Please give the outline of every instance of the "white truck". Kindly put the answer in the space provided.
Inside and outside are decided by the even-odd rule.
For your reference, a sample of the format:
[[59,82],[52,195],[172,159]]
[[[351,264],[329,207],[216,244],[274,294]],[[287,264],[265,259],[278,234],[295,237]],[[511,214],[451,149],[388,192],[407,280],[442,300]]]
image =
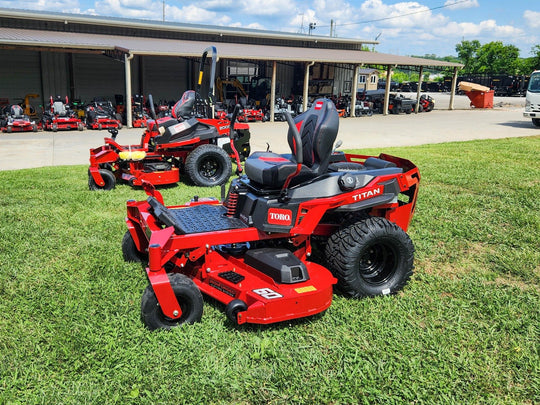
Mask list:
[[531,74],[526,94],[526,101],[525,110],[523,114],[525,118],[531,118],[532,122],[535,126],[540,127],[540,70],[536,70]]

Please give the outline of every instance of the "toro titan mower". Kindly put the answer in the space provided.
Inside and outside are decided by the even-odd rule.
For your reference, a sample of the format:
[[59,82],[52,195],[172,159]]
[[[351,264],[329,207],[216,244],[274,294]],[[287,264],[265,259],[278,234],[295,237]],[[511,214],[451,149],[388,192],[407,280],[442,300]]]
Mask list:
[[[176,183],[180,180],[180,172],[184,173],[195,185],[209,187],[224,184],[231,176],[231,158],[233,154],[229,141],[230,120],[226,119],[214,119],[212,110],[213,104],[213,87],[217,57],[215,46],[204,51],[201,61],[197,91],[190,90],[185,92],[181,99],[173,108],[173,117],[156,118],[152,96],[149,94],[149,105],[153,120],[147,120],[147,126],[138,145],[121,145],[116,142],[117,129],[108,130],[113,134],[112,138],[105,138],[105,145],[90,150],[89,186],[91,190],[109,190],[114,188],[117,180],[122,180],[133,186],[140,186],[145,182],[160,185]],[[247,124],[234,123],[234,142],[245,158],[249,155],[249,128]],[[207,52],[212,52],[211,74],[208,99],[203,101],[199,94]]]
[[117,114],[111,102],[107,100],[99,99],[94,99],[91,103],[86,106],[86,126],[90,129],[97,129],[99,130],[113,128],[120,129],[122,128],[121,115]]
[[27,132],[31,131],[36,132],[38,131],[38,126],[36,122],[28,117],[24,112],[23,108],[17,104],[13,104],[15,105],[7,106],[4,108],[0,117],[0,127],[1,131],[9,133],[14,132]]
[[142,296],[141,309],[143,322],[149,329],[168,328],[199,321],[203,311],[203,293],[224,304],[227,317],[235,324],[253,323],[266,324],[310,316],[326,310],[331,305],[334,283],[345,296],[360,297],[393,294],[405,286],[412,274],[414,247],[406,232],[414,212],[420,178],[418,168],[408,160],[384,154],[377,157],[331,152],[338,131],[339,119],[335,107],[329,99],[317,99],[309,110],[293,119],[290,114],[285,114],[289,125],[288,140],[292,154],[281,155],[270,152],[256,152],[245,160],[245,173],[232,181],[226,198],[223,186],[222,201],[195,198],[185,205],[165,206],[161,195],[150,183],[143,186],[149,196],[146,201],[127,201],[127,230],[122,241],[123,259],[145,263],[149,284]]
[[44,110],[42,118],[42,125],[43,129],[55,132],[59,130],[69,130],[76,129],[80,131],[84,130],[84,125],[76,113],[69,106],[67,95],[65,98],[65,102],[60,96],[56,96],[54,100],[51,95],[49,108],[48,110]]

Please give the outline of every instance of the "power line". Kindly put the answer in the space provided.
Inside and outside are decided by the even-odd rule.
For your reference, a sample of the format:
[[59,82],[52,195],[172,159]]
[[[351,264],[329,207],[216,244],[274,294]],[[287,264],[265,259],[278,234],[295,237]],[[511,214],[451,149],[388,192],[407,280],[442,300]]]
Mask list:
[[[363,24],[375,22],[387,20],[399,18],[406,16],[422,13],[438,9],[440,9],[456,5],[470,0],[459,0],[455,2],[450,4],[435,7],[425,10],[421,10],[400,15],[396,16],[382,18],[378,19],[361,21],[357,22],[338,24],[342,26]],[[328,27],[331,25],[319,25],[319,27]],[[334,26],[337,26],[337,23],[334,23]]]

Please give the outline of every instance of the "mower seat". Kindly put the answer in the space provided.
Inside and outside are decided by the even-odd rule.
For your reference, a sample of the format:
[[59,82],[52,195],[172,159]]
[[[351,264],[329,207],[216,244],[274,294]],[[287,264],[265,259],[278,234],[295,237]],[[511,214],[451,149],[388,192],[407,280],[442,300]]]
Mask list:
[[[339,117],[333,102],[327,99],[317,99],[311,108],[294,119],[295,124],[299,131],[302,141],[303,162],[300,173],[292,179],[292,185],[314,178],[326,173],[332,152],[332,148],[339,128]],[[296,171],[297,167],[295,156],[296,147],[292,133],[289,128],[288,141],[293,155],[285,154],[277,154],[270,152],[256,152],[247,158],[245,165],[245,173],[251,181],[263,187],[272,188],[281,188],[288,177]]]
[[186,119],[190,118],[193,114],[194,109],[196,102],[196,94],[194,90],[189,90],[184,92],[180,100],[173,106],[172,111],[172,117],[179,119]]
[[53,104],[53,112],[59,116],[65,116],[66,114],[66,109],[64,103],[60,101],[55,101]]
[[156,145],[164,145],[169,143],[180,142],[192,138],[197,138],[201,141],[218,137],[219,135],[216,128],[213,126],[201,123],[195,118],[191,118],[181,122],[172,118],[167,119],[163,119],[159,121],[160,132],[162,132],[162,135],[154,137],[154,141]]
[[12,117],[16,119],[20,119],[23,118],[23,110],[21,106],[17,105],[13,105],[11,106],[11,110],[10,112]]

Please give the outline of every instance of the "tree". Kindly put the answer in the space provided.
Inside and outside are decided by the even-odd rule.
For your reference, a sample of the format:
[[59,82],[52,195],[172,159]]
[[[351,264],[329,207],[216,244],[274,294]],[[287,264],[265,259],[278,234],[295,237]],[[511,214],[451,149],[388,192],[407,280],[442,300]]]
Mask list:
[[477,53],[481,46],[480,42],[477,40],[470,41],[462,40],[455,48],[459,58],[465,66],[463,69],[463,73],[467,74],[476,72],[476,65]]
[[513,45],[505,45],[500,41],[493,41],[483,45],[476,52],[476,73],[495,74],[500,74],[504,73],[513,75],[517,73],[518,67],[519,49]]
[[533,56],[528,58],[521,59],[521,65],[520,69],[522,74],[528,74],[535,70],[540,70],[540,45],[536,45],[530,49]]

